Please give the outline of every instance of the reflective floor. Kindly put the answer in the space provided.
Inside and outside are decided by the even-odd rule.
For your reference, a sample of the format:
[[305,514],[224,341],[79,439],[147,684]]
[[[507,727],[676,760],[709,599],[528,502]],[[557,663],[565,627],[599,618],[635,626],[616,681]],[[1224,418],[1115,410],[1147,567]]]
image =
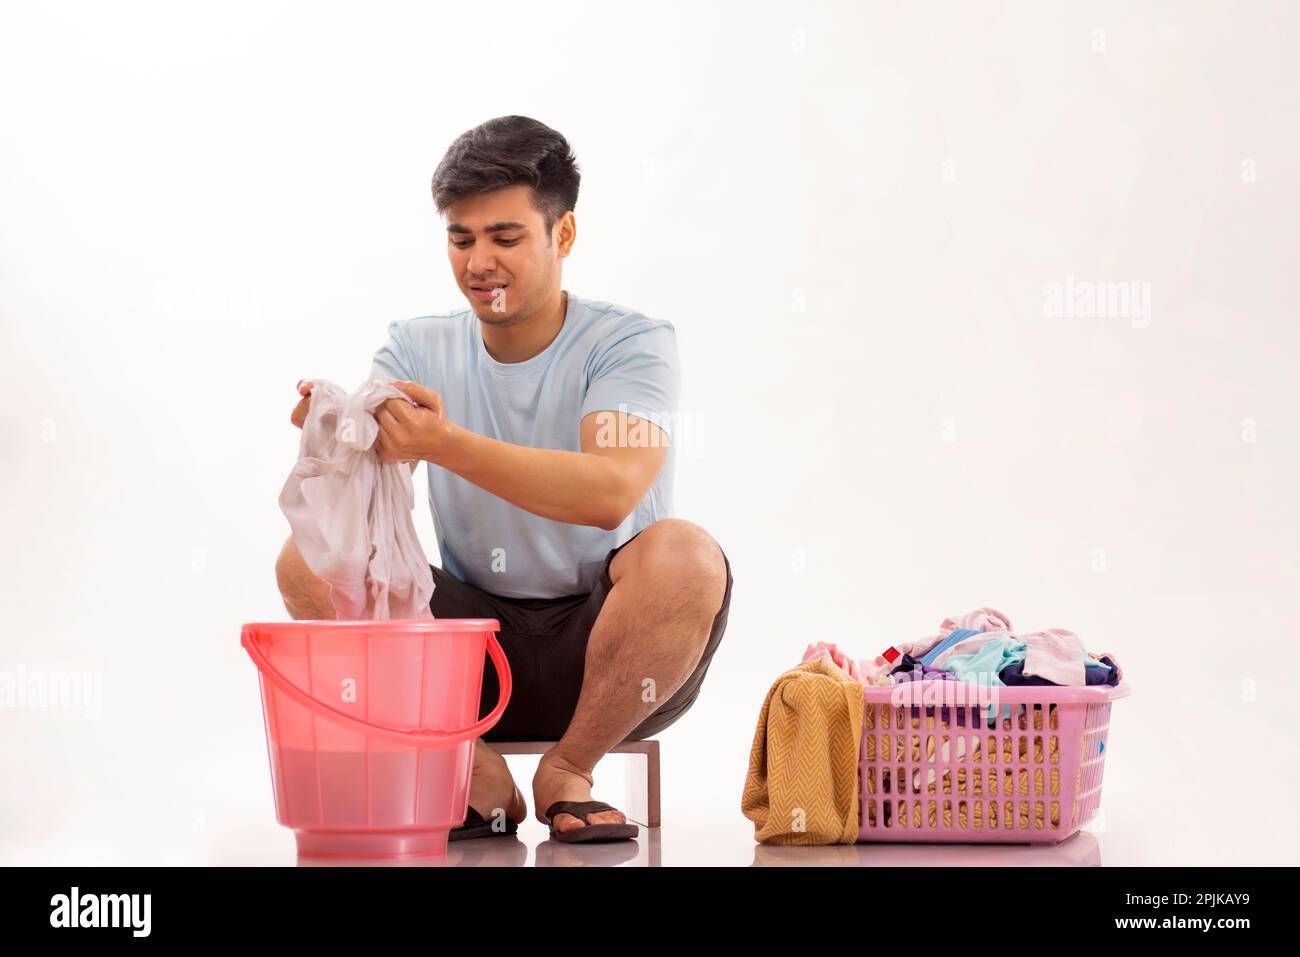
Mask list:
[[[450,843],[445,856],[394,862],[348,861],[344,863],[398,866],[727,866],[1170,866],[1295,865],[1300,859],[1294,796],[1300,793],[1300,766],[1291,739],[1280,734],[1268,741],[1274,760],[1253,763],[1245,776],[1227,773],[1213,759],[1243,730],[1221,709],[1213,722],[1182,738],[1165,735],[1135,758],[1123,751],[1104,776],[1100,813],[1078,833],[1057,845],[868,844],[790,847],[759,845],[740,805],[747,753],[735,744],[706,750],[679,736],[665,744],[661,828],[643,828],[637,841],[577,846],[551,840],[531,807],[517,834]],[[53,766],[49,758],[27,762],[18,786],[0,791],[0,820],[17,823],[0,842],[0,865],[98,866],[109,865],[316,867],[340,863],[298,858],[294,833],[277,822],[264,751],[173,748],[126,752],[112,735],[89,739],[85,727],[76,724],[77,767]],[[647,819],[644,788],[623,755],[608,755],[597,768],[594,797],[612,803],[639,824]],[[508,761],[517,782],[528,787],[537,758],[513,755]],[[31,727],[19,728],[16,741],[34,740],[36,730],[62,730],[41,716],[30,716]],[[125,755],[132,759],[126,768],[110,766]],[[245,738],[260,730],[251,720]]]
[[808,847],[782,847],[759,845],[750,840],[748,849],[738,843],[726,854],[693,841],[665,834],[665,828],[646,829],[636,842],[574,845],[548,839],[540,824],[535,834],[494,837],[451,843],[444,858],[420,858],[397,862],[357,859],[321,860],[298,857],[297,866],[571,867],[719,865],[848,867],[897,866],[1095,866],[1101,864],[1101,845],[1097,835],[1085,830],[1056,846],[995,847],[972,845],[921,846],[868,844]]

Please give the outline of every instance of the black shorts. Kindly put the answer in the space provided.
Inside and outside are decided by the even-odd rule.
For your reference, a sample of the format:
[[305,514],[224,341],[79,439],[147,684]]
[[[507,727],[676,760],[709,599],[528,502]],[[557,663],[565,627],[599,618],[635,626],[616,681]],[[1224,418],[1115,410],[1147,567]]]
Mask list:
[[[485,740],[558,740],[569,726],[581,691],[588,637],[613,583],[608,575],[611,561],[625,543],[609,551],[596,586],[592,593],[552,598],[513,598],[494,595],[460,580],[437,566],[432,566],[435,588],[429,605],[435,618],[491,618],[500,621],[499,640],[511,669],[512,695],[500,721],[483,735]],[[731,566],[724,553],[727,579],[723,601],[699,663],[681,687],[651,715],[629,733],[624,740],[640,740],[657,734],[684,714],[694,702],[727,623],[732,587]],[[491,662],[485,662],[479,717],[489,714],[498,700],[499,683]]]

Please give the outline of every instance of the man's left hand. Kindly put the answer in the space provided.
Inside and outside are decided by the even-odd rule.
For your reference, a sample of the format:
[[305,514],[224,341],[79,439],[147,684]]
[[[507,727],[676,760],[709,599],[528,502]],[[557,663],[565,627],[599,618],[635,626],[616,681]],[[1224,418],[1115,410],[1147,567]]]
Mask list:
[[380,406],[374,415],[381,429],[373,447],[385,462],[422,460],[441,465],[458,429],[446,414],[442,398],[438,393],[417,383],[406,381],[391,381],[391,385],[404,393],[417,403],[416,407],[400,399],[389,399]]

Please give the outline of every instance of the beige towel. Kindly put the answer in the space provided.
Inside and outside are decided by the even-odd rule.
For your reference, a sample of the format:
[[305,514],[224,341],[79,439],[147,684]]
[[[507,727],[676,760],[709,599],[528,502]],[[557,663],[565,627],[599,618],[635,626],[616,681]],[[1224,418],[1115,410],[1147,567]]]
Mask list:
[[749,768],[742,797],[742,812],[755,824],[755,840],[761,843],[788,845],[847,844],[857,842],[860,804],[858,771],[863,709],[863,686],[826,658],[805,662],[781,675],[772,686],[762,706],[751,751]]

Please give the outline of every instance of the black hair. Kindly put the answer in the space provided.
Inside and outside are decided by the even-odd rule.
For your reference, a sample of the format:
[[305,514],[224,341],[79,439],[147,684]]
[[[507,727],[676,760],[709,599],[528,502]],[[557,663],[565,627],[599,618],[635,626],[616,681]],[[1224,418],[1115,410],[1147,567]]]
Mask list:
[[461,134],[450,146],[433,175],[432,192],[439,215],[460,199],[520,184],[532,186],[533,205],[544,218],[548,245],[554,223],[566,212],[575,208],[579,190],[580,172],[574,155],[564,136],[540,122],[525,116],[510,115],[491,119]]

